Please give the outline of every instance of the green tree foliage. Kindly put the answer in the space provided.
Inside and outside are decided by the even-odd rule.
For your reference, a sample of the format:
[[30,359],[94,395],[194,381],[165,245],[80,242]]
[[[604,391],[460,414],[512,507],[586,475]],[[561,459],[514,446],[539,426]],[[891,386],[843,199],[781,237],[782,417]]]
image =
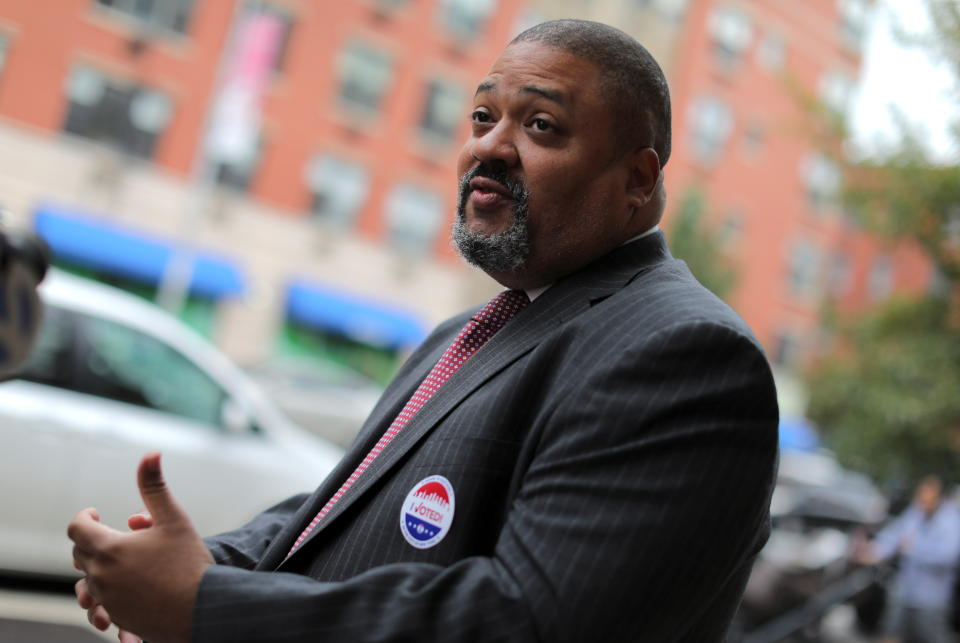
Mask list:
[[[810,396],[808,415],[819,425],[842,462],[882,479],[911,478],[934,471],[957,480],[960,461],[960,165],[931,160],[918,137],[904,118],[900,148],[883,158],[846,166],[844,200],[847,207],[858,214],[868,230],[892,242],[913,242],[923,250],[938,274],[937,286],[925,295],[891,300],[856,320],[833,320],[839,349],[815,366],[808,376]],[[928,0],[934,33],[920,40],[935,55],[945,56],[960,86],[960,3]],[[954,127],[955,143],[960,144],[960,128]],[[821,120],[817,127],[824,131],[832,125]]]
[[691,271],[701,283],[719,297],[727,299],[736,284],[737,274],[732,263],[724,251],[721,236],[704,218],[705,203],[703,196],[698,190],[691,189],[684,194],[676,211],[672,217],[668,234],[670,249],[673,256],[686,262]]
[[949,322],[949,301],[942,297],[931,296],[921,299],[895,299],[841,330],[848,351],[821,362],[809,376],[810,398],[808,414],[822,429],[829,444],[846,465],[871,474],[879,479],[912,479],[933,471],[955,479],[958,460],[957,447],[960,440],[960,336]]

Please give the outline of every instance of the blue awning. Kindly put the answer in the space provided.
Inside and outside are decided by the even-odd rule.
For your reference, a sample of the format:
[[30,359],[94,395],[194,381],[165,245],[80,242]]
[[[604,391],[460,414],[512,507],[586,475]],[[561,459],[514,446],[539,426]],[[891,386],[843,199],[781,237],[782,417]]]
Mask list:
[[367,300],[357,296],[335,291],[323,286],[303,280],[296,280],[288,285],[286,311],[289,319],[304,325],[328,330],[361,342],[389,348],[406,348],[418,344],[426,335],[425,329],[418,316],[408,311],[378,302]]
[[[161,281],[168,263],[178,248],[176,242],[153,237],[139,230],[128,228],[80,210],[52,204],[42,204],[34,211],[34,229],[50,246],[58,260],[122,277],[138,282],[155,285]],[[191,294],[212,298],[235,296],[244,293],[245,287],[242,272],[231,260],[191,248],[184,248],[194,260],[190,289]]]
[[781,449],[810,452],[815,451],[820,447],[820,440],[814,427],[807,419],[800,417],[780,418],[779,427],[779,444]]

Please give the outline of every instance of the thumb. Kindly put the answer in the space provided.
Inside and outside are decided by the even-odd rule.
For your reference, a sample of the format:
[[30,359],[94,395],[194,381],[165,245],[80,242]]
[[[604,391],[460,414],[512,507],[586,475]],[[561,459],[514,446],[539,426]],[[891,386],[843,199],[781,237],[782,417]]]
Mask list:
[[152,517],[154,524],[169,524],[184,520],[186,516],[174,499],[167,486],[163,477],[160,464],[161,454],[156,451],[145,455],[140,462],[137,473],[137,478],[140,494],[147,510]]

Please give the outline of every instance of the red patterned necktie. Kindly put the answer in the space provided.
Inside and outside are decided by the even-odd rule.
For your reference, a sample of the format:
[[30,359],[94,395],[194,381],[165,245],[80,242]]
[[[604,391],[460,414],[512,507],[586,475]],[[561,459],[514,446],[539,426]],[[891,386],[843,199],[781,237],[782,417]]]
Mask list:
[[500,293],[471,318],[459,333],[380,439],[354,471],[298,537],[286,556],[291,555],[301,544],[323,518],[404,427],[453,374],[488,340],[508,322],[512,317],[530,302],[524,291],[509,290]]

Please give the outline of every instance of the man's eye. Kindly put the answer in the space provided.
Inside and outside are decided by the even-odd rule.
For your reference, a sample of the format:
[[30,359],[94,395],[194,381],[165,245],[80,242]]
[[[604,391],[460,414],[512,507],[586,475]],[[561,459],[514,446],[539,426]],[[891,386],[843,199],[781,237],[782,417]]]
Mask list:
[[474,110],[471,115],[472,122],[485,123],[490,121],[490,115],[486,111],[480,110]]
[[534,129],[541,132],[545,132],[553,130],[553,125],[546,120],[541,118],[538,118],[533,120],[531,124]]

